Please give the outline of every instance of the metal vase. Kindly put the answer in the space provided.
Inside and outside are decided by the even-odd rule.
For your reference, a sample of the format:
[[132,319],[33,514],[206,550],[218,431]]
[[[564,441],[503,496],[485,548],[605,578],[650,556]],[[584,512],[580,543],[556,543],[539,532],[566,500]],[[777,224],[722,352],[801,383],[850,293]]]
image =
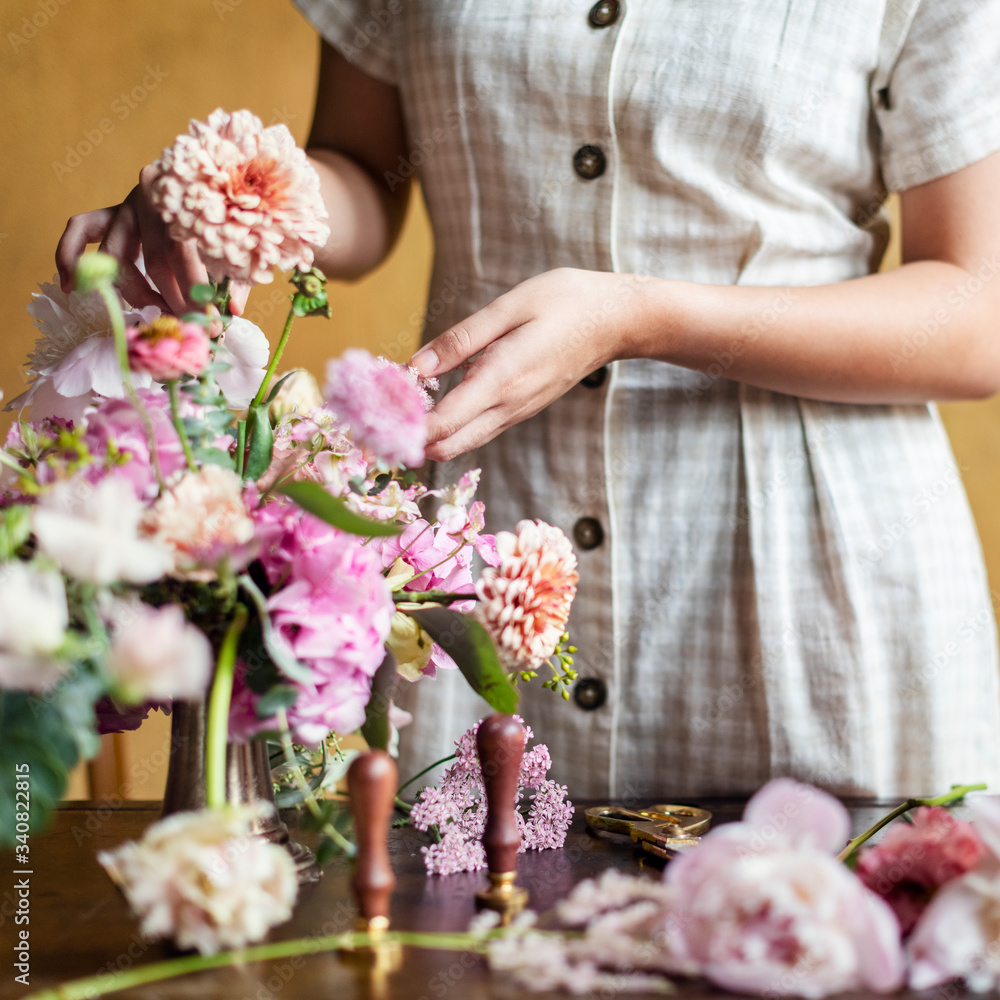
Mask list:
[[[251,833],[284,847],[294,859],[300,883],[315,881],[320,875],[313,853],[307,848],[292,841],[288,828],[282,820],[275,805],[266,743],[260,740],[246,743],[230,741],[226,749],[226,801],[235,805],[264,801],[271,807],[251,824]],[[206,744],[208,705],[207,699],[173,701],[170,756],[162,812],[162,818],[178,812],[200,809],[206,807]]]

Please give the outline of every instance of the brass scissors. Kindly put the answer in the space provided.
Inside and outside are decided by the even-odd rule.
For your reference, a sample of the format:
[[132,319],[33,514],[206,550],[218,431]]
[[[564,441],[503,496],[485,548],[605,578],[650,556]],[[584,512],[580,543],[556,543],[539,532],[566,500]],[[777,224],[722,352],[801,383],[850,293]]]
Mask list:
[[646,809],[634,810],[614,805],[595,806],[585,810],[586,824],[593,830],[626,834],[646,852],[664,859],[669,859],[698,843],[701,835],[709,828],[713,816],[706,810],[694,807],[668,804],[657,804]]

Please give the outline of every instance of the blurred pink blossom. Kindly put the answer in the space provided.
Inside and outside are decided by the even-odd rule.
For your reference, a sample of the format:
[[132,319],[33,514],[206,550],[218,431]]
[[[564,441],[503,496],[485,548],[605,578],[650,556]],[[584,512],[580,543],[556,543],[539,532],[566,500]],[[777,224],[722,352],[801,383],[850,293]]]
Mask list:
[[856,872],[868,887],[886,899],[897,915],[904,935],[911,931],[937,889],[952,879],[974,868],[986,850],[974,826],[958,819],[947,809],[939,806],[918,808],[913,814],[911,823],[895,822],[878,843],[861,849]]
[[162,315],[150,322],[128,327],[126,331],[130,366],[133,371],[145,372],[159,383],[178,379],[184,376],[199,376],[210,360],[211,344],[208,334],[200,324],[192,322],[183,322],[172,316]]
[[423,463],[427,432],[426,427],[427,403],[423,392],[404,368],[374,357],[364,350],[353,349],[345,352],[341,358],[328,362],[326,392],[329,406],[342,421],[349,425],[352,438],[365,451],[389,467],[416,468]]
[[219,281],[224,275],[236,280],[264,283],[272,281],[274,268],[311,267],[314,249],[326,244],[330,232],[317,174],[284,123],[264,128],[259,118],[244,110],[229,114],[219,109],[210,115],[207,122],[190,121],[188,133],[179,136],[154,165],[158,175],[152,186],[152,199],[175,240],[194,239],[210,274]]

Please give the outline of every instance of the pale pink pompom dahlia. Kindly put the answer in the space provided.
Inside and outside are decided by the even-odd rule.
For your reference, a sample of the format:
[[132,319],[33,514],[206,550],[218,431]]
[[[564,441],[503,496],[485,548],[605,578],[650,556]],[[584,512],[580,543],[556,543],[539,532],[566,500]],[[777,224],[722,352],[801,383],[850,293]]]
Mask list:
[[360,348],[345,351],[341,358],[328,363],[326,393],[329,406],[338,418],[350,426],[351,437],[363,450],[389,467],[403,466],[414,469],[423,463],[427,433],[426,414],[430,404],[426,391],[421,388],[415,375],[404,367],[373,356]]
[[163,315],[150,322],[127,328],[129,363],[133,370],[147,373],[155,380],[161,382],[178,379],[186,375],[193,376],[200,375],[210,361],[211,345],[208,334],[199,323],[183,322],[172,316]]
[[297,265],[305,270],[312,265],[314,248],[322,247],[329,237],[328,216],[321,197],[318,175],[283,123],[264,128],[259,118],[244,109],[230,115],[218,108],[205,122],[191,121],[188,133],[178,137],[154,165],[158,173],[150,194],[174,240],[194,239],[210,273],[217,281],[225,275],[235,280],[270,283],[275,266],[285,271]]
[[578,581],[577,560],[569,540],[560,529],[539,521],[521,520],[514,533],[501,532],[496,535],[496,547],[500,562],[499,567],[486,567],[475,588],[480,602],[475,614],[496,642],[501,661],[509,670],[534,670],[553,654],[565,630]]

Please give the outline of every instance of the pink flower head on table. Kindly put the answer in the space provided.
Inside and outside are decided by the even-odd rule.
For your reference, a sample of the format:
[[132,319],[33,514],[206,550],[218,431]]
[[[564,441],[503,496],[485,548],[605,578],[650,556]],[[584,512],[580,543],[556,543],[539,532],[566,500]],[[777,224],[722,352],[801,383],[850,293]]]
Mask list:
[[289,919],[297,893],[296,866],[286,850],[250,833],[250,823],[259,814],[256,806],[177,813],[150,826],[140,841],[129,841],[112,851],[99,852],[98,859],[140,920],[142,933],[150,938],[169,938],[181,949],[195,948],[205,956],[260,941],[270,928]]
[[986,850],[973,870],[947,881],[936,893],[907,941],[907,951],[910,962],[909,984],[913,989],[926,990],[955,979],[963,979],[970,989],[977,992],[995,991],[1000,985],[1000,798],[993,796],[976,796],[967,800],[969,810]]
[[211,344],[208,334],[199,323],[183,322],[172,316],[163,315],[150,322],[128,327],[126,331],[130,367],[135,371],[144,372],[159,382],[200,375],[210,361]]
[[[456,762],[447,770],[439,787],[422,789],[410,815],[416,829],[425,830],[436,825],[442,837],[441,842],[422,848],[427,873],[443,875],[482,869],[487,864],[481,840],[486,822],[485,792],[476,745],[477,723],[456,742]],[[551,757],[545,744],[539,744],[525,752],[519,773],[517,799],[519,803],[527,788],[534,791],[527,817],[516,814],[521,837],[520,852],[562,847],[575,809],[566,797],[566,788],[545,777],[551,765]],[[524,725],[525,744],[535,735],[529,727]]]
[[326,391],[328,405],[341,420],[350,426],[351,436],[364,451],[391,468],[402,466],[414,469],[423,463],[427,433],[426,420],[429,398],[406,368],[373,356],[364,350],[353,349],[345,352],[341,358],[328,363]]
[[496,536],[496,549],[500,565],[484,569],[476,588],[480,603],[475,613],[496,643],[502,663],[510,670],[534,670],[552,655],[565,631],[578,580],[577,561],[570,542],[561,530],[540,521],[521,520],[514,533],[500,531]]
[[949,881],[975,868],[986,850],[973,824],[958,819],[942,806],[917,808],[911,822],[894,823],[877,844],[861,849],[856,873],[870,889],[885,898],[896,914],[904,935],[912,930],[937,889]]
[[219,109],[211,114],[207,122],[191,121],[188,133],[180,136],[154,166],[158,174],[152,186],[152,199],[175,240],[194,239],[209,272],[217,281],[224,276],[254,283],[270,283],[274,268],[311,267],[314,249],[325,245],[330,233],[316,172],[284,123],[264,128],[259,118],[244,110],[229,114]]

